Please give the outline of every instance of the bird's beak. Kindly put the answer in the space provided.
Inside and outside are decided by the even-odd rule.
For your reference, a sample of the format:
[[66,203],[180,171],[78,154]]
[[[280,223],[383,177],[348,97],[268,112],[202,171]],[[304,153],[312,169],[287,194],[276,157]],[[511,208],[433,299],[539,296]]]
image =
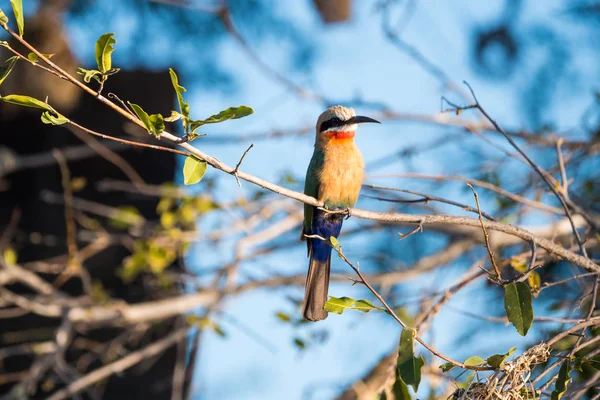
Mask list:
[[372,118],[364,116],[355,116],[346,121],[346,124],[350,124],[369,123],[380,123],[380,122]]

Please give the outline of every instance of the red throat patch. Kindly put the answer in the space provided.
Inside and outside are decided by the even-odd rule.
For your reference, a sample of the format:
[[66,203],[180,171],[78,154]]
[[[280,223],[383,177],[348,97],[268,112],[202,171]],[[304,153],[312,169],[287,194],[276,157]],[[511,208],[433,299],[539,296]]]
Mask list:
[[355,131],[332,131],[327,133],[330,139],[337,140],[342,140],[353,139],[355,135]]

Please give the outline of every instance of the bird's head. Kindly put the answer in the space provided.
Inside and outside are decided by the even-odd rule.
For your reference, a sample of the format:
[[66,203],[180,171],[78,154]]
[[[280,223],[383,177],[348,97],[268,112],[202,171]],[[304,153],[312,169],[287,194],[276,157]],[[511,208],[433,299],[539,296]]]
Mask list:
[[348,108],[341,106],[334,106],[329,108],[319,116],[316,127],[317,135],[317,141],[321,141],[353,139],[359,123],[380,123],[379,121],[365,116],[357,116],[353,108]]

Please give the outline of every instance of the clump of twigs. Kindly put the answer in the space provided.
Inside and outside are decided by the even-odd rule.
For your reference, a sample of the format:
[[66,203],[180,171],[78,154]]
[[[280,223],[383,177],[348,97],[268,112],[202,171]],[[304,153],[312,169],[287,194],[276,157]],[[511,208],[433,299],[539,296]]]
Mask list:
[[537,399],[539,395],[530,383],[530,379],[533,368],[537,365],[546,362],[550,356],[550,346],[545,343],[541,343],[529,349],[519,357],[512,361],[508,361],[492,374],[481,381],[472,383],[465,389],[456,389],[449,398],[449,400],[514,400]]

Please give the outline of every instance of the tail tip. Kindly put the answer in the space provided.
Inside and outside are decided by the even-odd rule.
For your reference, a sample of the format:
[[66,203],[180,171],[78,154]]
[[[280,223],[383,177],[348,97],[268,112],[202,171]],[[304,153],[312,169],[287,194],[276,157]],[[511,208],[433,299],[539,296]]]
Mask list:
[[320,321],[326,319],[328,316],[328,312],[323,309],[318,310],[314,310],[306,309],[303,313],[303,317],[304,319],[309,321],[314,322]]

